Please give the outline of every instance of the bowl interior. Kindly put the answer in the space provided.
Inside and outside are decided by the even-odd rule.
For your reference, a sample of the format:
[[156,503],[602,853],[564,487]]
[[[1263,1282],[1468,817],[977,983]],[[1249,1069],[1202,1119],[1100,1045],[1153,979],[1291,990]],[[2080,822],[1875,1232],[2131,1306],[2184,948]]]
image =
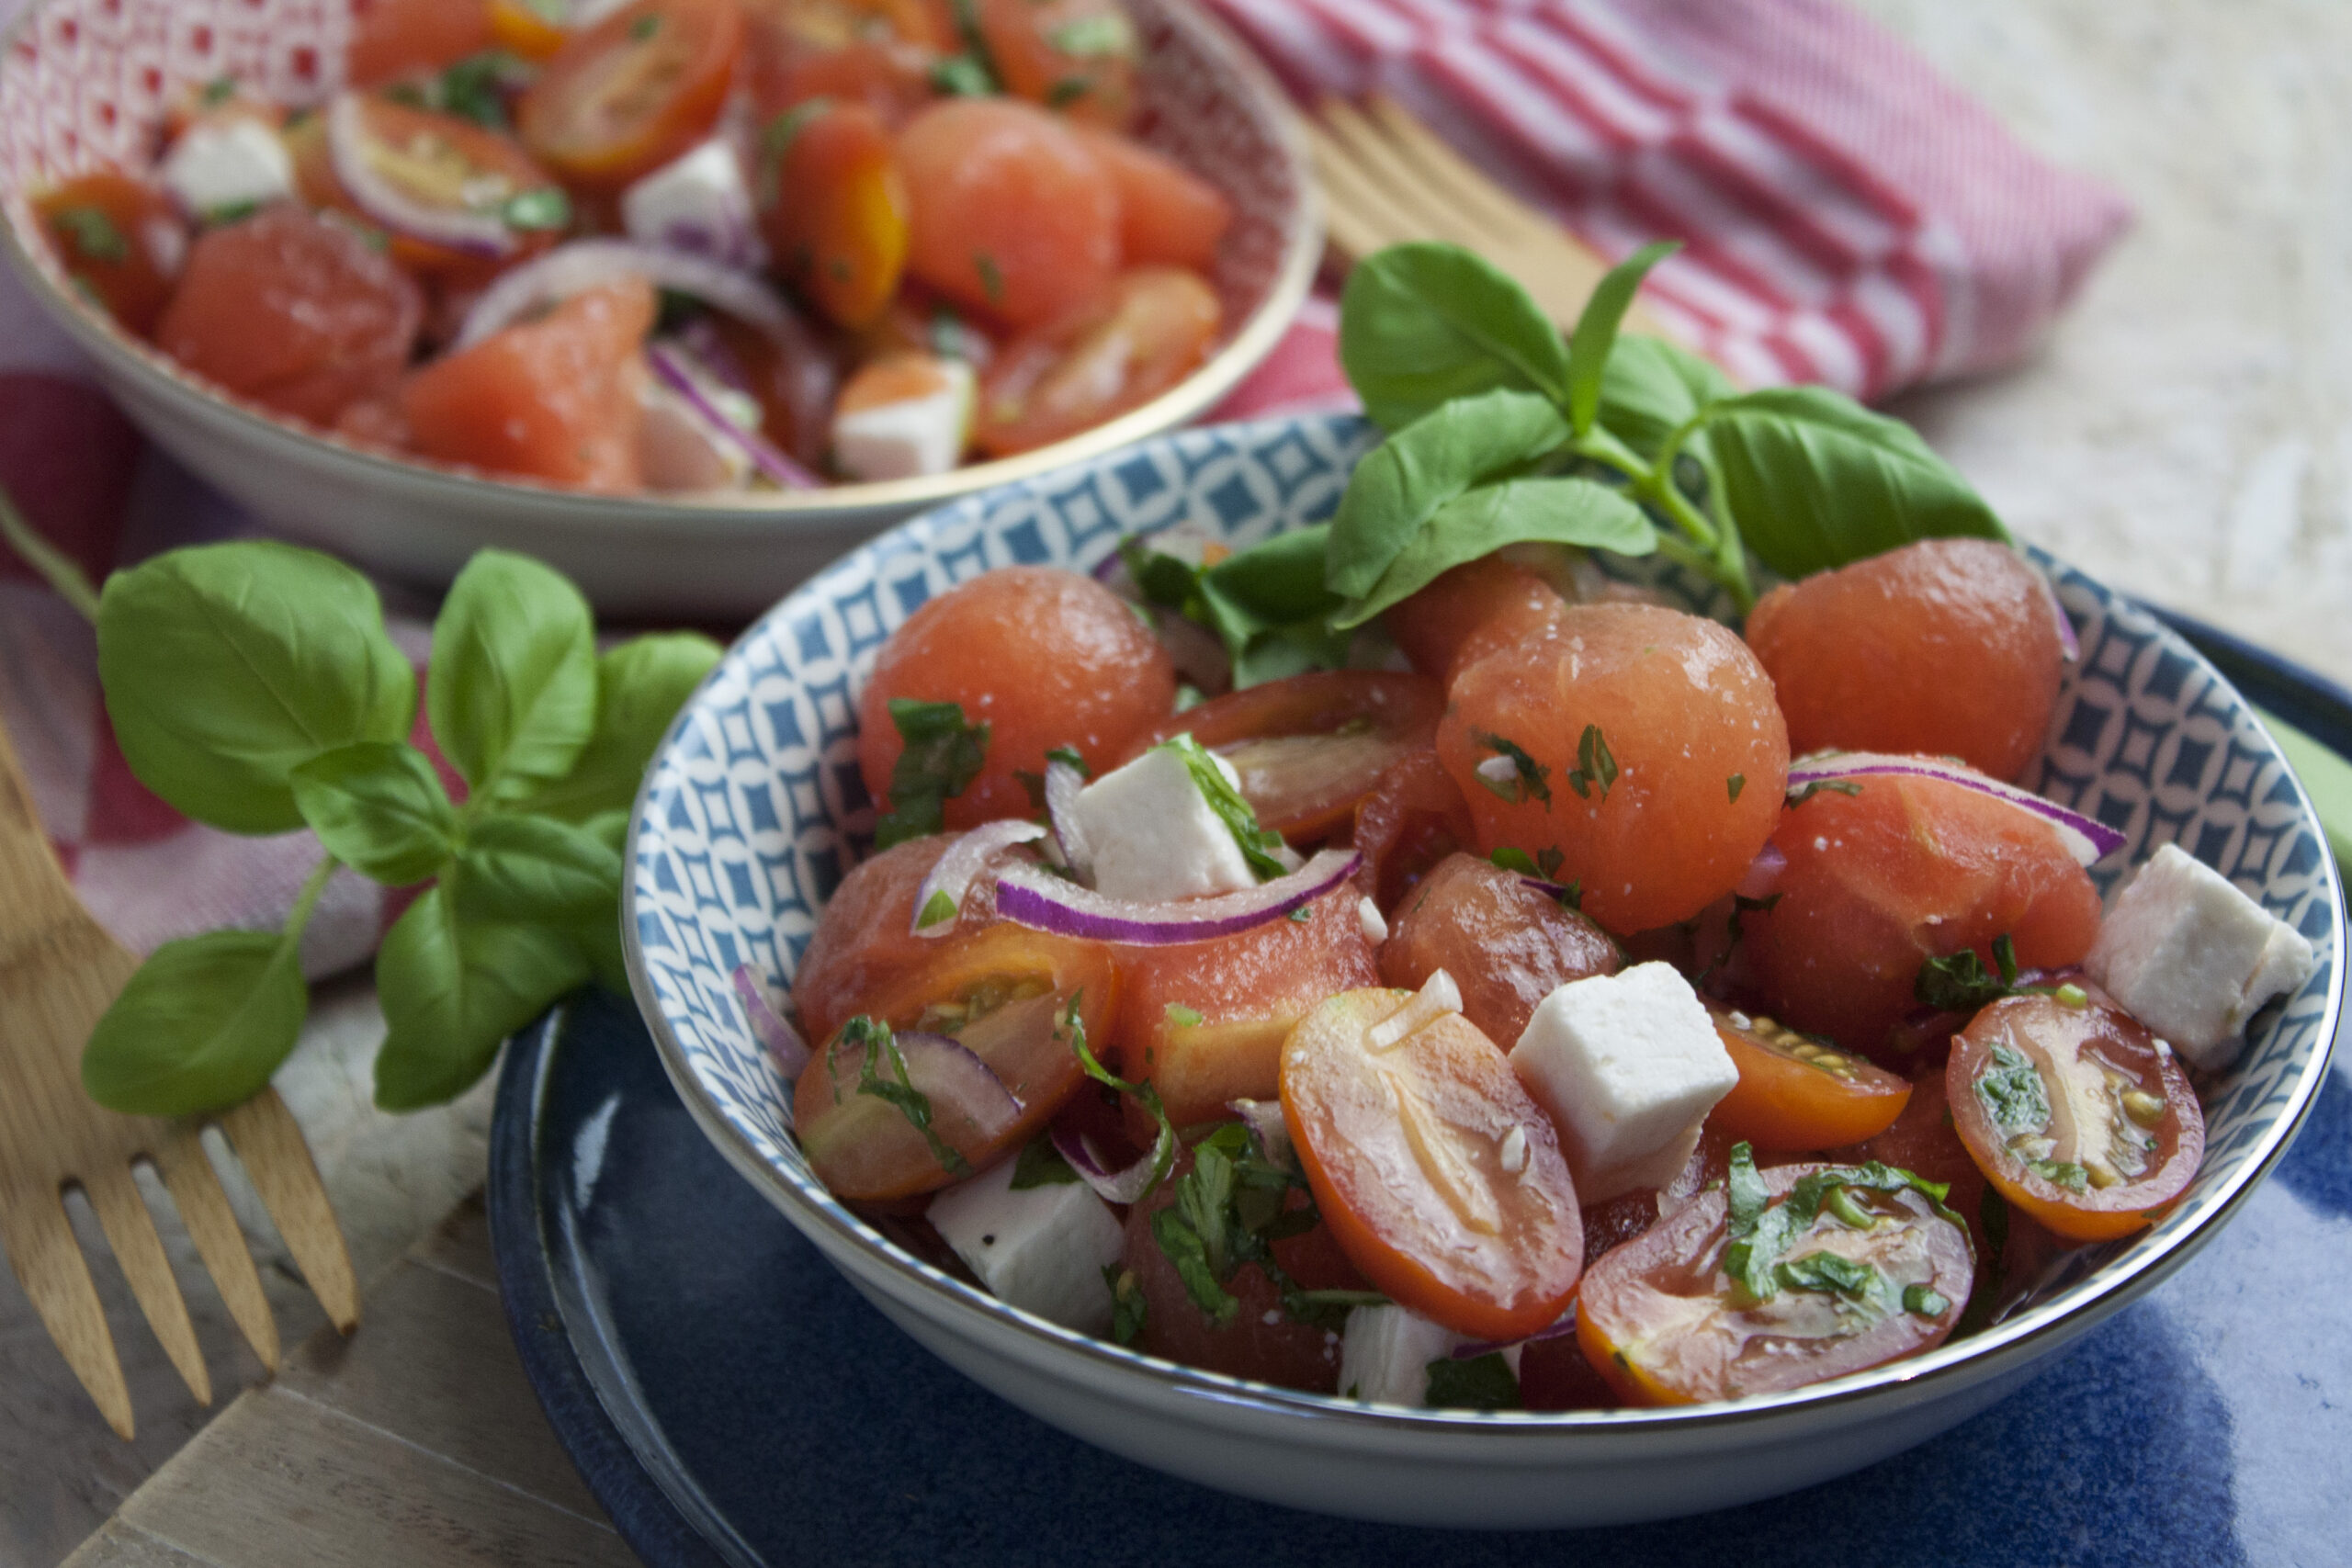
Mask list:
[[[0,214],[37,298],[108,360],[167,391],[210,400],[356,458],[391,460],[227,393],[120,329],[72,286],[41,234],[29,205],[33,192],[100,167],[145,167],[156,153],[167,114],[204,85],[227,76],[283,105],[317,105],[343,85],[356,0],[30,0],[0,55]],[[969,467],[930,479],[833,486],[812,491],[617,499],[577,497],[582,512],[640,516],[650,507],[791,513],[944,500],[1136,439],[1199,415],[1270,350],[1303,298],[1319,252],[1320,228],[1302,148],[1279,88],[1253,57],[1190,0],[1125,0],[1144,46],[1137,135],[1225,191],[1236,215],[1211,276],[1224,307],[1221,344],[1199,371],[1152,403],[1045,451]],[[456,465],[401,456],[398,465],[484,484],[546,488]]]
[[[627,912],[632,979],[673,1077],[704,1124],[796,1219],[853,1232],[891,1248],[814,1181],[787,1132],[785,1086],[745,1025],[729,984],[737,964],[786,980],[827,897],[868,844],[873,811],[855,764],[855,698],[881,641],[922,603],[954,584],[1006,563],[1045,563],[1091,571],[1111,557],[1120,536],[1187,522],[1242,546],[1327,516],[1377,430],[1343,416],[1203,428],[956,504],[888,532],[810,581],[747,632],[682,715],[650,772],[632,826]],[[2313,941],[2320,965],[2300,992],[2263,1011],[2237,1064],[2202,1087],[2210,1136],[2205,1164],[2179,1206],[2138,1237],[2066,1253],[2026,1304],[1986,1333],[1898,1367],[1819,1388],[1892,1382],[2024,1337],[2147,1272],[2222,1213],[2278,1152],[2321,1081],[2340,1002],[2343,926],[2335,872],[2301,789],[2249,707],[2203,658],[2156,621],[2074,570],[2041,558],[2080,638],[2083,658],[2067,678],[2043,760],[2025,783],[2120,829],[2129,842],[2092,873],[2104,889],[2165,842],[2176,841],[2229,876]],[[1070,1337],[899,1254],[943,1292],[1066,1340]],[[1690,583],[1637,564],[1648,580],[1691,603]],[[1525,1419],[1570,1424],[1597,1417],[1570,1414]],[[1611,1413],[1606,1419],[1667,1418],[1668,1413]],[[1815,1390],[1741,1404],[1802,1402]],[[1187,1372],[1233,1389],[1255,1386]]]

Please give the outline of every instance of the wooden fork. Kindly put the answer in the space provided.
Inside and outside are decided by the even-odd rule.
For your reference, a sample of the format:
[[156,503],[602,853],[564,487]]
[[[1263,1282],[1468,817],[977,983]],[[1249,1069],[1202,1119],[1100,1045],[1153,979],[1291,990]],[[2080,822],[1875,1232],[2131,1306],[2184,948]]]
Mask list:
[[[1326,195],[1329,241],[1351,263],[1392,243],[1447,239],[1473,250],[1518,279],[1557,323],[1571,325],[1611,263],[1474,167],[1399,104],[1385,96],[1374,96],[1361,107],[1337,97],[1325,97],[1306,129],[1316,166]],[[1632,331],[1668,336],[1637,300],[1624,322]]]
[[[78,1186],[91,1203],[116,1259],[157,1338],[199,1403],[210,1404],[210,1382],[188,1314],[132,1168],[152,1160],[232,1317],[266,1367],[276,1370],[280,1348],[273,1317],[229,1201],[198,1139],[202,1123],[123,1116],[99,1107],[83,1091],[78,1066],[83,1043],[139,962],[95,921],[73,892],[44,836],[4,728],[0,730],[0,1245],[60,1350],[116,1432],[128,1440],[134,1433],[130,1397],[96,1288],[63,1206],[64,1193]],[[346,1333],[357,1323],[357,1295],[351,1265],[329,1201],[299,1126],[272,1089],[217,1118],[290,1251],[332,1320]]]

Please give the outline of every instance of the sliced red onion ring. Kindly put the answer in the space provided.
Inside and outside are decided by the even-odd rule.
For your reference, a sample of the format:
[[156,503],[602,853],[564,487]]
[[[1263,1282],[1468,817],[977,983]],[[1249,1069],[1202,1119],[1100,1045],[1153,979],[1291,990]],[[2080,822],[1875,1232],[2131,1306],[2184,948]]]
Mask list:
[[1522,885],[1565,904],[1569,903],[1579,896],[1578,891],[1563,885],[1539,877],[1522,875],[1520,879]]
[[1321,850],[1301,870],[1250,889],[1209,897],[1154,903],[1113,898],[1061,879],[1040,868],[1016,864],[1002,872],[998,883],[998,912],[1006,919],[1057,934],[1137,945],[1170,944],[1223,937],[1282,918],[1346,881],[1362,862],[1356,851]]
[[982,1138],[993,1139],[1011,1128],[1025,1109],[1021,1101],[982,1058],[951,1036],[923,1032],[899,1032],[893,1038],[906,1062],[910,1084],[930,1100],[934,1113],[952,1108],[967,1119]]
[[1043,786],[1046,806],[1064,861],[1080,879],[1092,880],[1092,852],[1073,810],[1077,796],[1088,781],[1077,767],[1057,758],[1048,761]]
[[823,481],[755,434],[740,426],[711,399],[694,366],[682,352],[655,341],[646,345],[646,360],[657,378],[678,395],[707,424],[711,438],[738,448],[756,469],[783,488],[796,490],[819,489]]
[[[999,857],[1013,846],[1044,838],[1046,829],[1035,823],[1017,819],[989,822],[960,836],[939,859],[916,889],[910,931],[915,936],[937,938],[955,930],[966,894],[975,880]],[[925,912],[943,896],[950,902],[951,913],[926,922]]]
[[506,256],[517,247],[516,238],[499,209],[455,209],[423,201],[378,171],[367,153],[370,132],[365,123],[365,98],[347,90],[331,101],[326,117],[327,143],[334,175],[367,217],[396,233],[472,255],[489,258]]
[[1738,896],[1751,899],[1760,899],[1770,897],[1788,863],[1786,853],[1775,844],[1769,841],[1757,855],[1734,890]]
[[797,1079],[809,1059],[810,1050],[791,1024],[774,1008],[765,987],[746,965],[740,965],[732,972],[733,986],[754,1037],[772,1054],[782,1076],[787,1080]]
[[1054,1145],[1082,1180],[1107,1203],[1125,1205],[1139,1201],[1150,1187],[1157,1149],[1147,1150],[1128,1166],[1114,1171],[1107,1170],[1091,1138],[1068,1117],[1057,1118],[1050,1130]]
[[1965,765],[1943,759],[1868,752],[1826,752],[1796,761],[1788,771],[1788,788],[1792,795],[1810,784],[1876,776],[1910,776],[1943,779],[2015,806],[2050,825],[2080,864],[2089,866],[2124,844],[2126,835],[2104,824],[2032,793],[1978,773]]
[[1261,1157],[1273,1164],[1288,1164],[1291,1158],[1292,1144],[1279,1100],[1260,1100],[1243,1098],[1227,1101],[1227,1107],[1248,1125],[1258,1145]]
[[462,350],[525,317],[536,308],[623,276],[641,276],[660,287],[684,293],[765,332],[781,336],[791,331],[789,316],[780,299],[754,276],[703,258],[637,243],[609,239],[586,239],[570,242],[500,276],[468,311],[454,347]]
[[1575,1335],[1577,1328],[1577,1318],[1573,1305],[1568,1312],[1552,1325],[1524,1338],[1509,1341],[1470,1341],[1458,1346],[1451,1352],[1451,1359],[1458,1360],[1476,1359],[1479,1357],[1544,1341]]

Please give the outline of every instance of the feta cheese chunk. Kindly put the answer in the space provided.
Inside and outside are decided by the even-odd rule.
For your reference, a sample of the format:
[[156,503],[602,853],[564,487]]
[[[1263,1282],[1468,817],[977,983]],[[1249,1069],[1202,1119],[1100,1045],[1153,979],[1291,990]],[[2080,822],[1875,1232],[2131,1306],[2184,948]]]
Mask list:
[[1638,1189],[1668,1185],[1689,1158],[1707,1112],[1738,1082],[1738,1074],[1704,1007],[1684,977],[1668,964],[1652,961],[1613,976],[1595,976],[1557,987],[1536,1009],[1509,1057],[1522,1084],[1555,1122],[1580,1201],[1590,1204]]
[[278,135],[266,124],[241,113],[199,119],[178,138],[157,168],[162,183],[187,212],[199,217],[290,197],[295,192],[292,160]]
[[[1256,886],[1259,881],[1227,822],[1215,812],[1182,756],[1159,746],[1081,789],[1071,807],[1092,854],[1096,888],[1112,898],[1159,901],[1231,892]],[[1230,782],[1238,783],[1230,766],[1219,759],[1216,763]]]
[[1429,1383],[1428,1364],[1449,1355],[1464,1339],[1460,1335],[1400,1305],[1359,1306],[1350,1310],[1344,1330],[1339,1386],[1343,1398],[1418,1406],[1426,1404]]
[[[901,363],[880,361],[854,377],[838,400],[831,431],[833,461],[842,472],[854,479],[876,481],[942,474],[956,468],[967,443],[975,403],[975,379],[971,366],[961,360],[910,355]],[[864,383],[884,370],[906,384],[904,391],[875,400]]]
[[765,258],[740,159],[727,143],[714,138],[630,185],[621,196],[621,220],[629,238],[650,244],[704,256],[732,265],[754,266]]
[[1059,1325],[1088,1334],[1105,1334],[1112,1325],[1114,1302],[1102,1270],[1122,1257],[1125,1233],[1111,1209],[1083,1182],[1073,1181],[1014,1190],[1011,1185],[1017,1160],[1010,1158],[937,1195],[926,1215],[940,1235],[998,1299]]
[[2312,971],[2316,959],[2310,942],[2226,879],[2174,844],[2165,844],[2121,890],[2108,911],[2084,964],[2088,976],[2135,1018],[2200,1068],[2217,1069],[2229,1065],[2247,1019],[2272,998],[2299,987]]

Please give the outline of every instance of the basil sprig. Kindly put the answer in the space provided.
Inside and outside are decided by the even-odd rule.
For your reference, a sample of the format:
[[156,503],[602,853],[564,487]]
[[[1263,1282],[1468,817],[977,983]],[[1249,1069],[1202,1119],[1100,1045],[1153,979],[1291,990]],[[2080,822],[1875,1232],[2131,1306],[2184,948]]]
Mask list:
[[82,1062],[85,1089],[103,1104],[132,1114],[187,1115],[224,1109],[260,1089],[295,1043],[308,1009],[298,944],[331,876],[342,866],[390,886],[425,886],[384,937],[375,970],[388,1032],[374,1069],[379,1104],[406,1110],[451,1099],[483,1075],[504,1037],[591,976],[624,990],[617,915],[621,837],[642,770],[673,715],[719,655],[708,639],[685,634],[640,637],[597,655],[590,608],[569,581],[531,559],[486,550],[458,575],[436,621],[423,698],[433,740],[466,785],[457,800],[413,735],[420,699],[415,671],[387,634],[376,592],[358,573],[319,553],[272,542],[240,542],[173,550],[110,577],[96,600],[99,667],[108,714],[126,758],[141,782],[188,818],[242,835],[311,829],[324,852],[280,931],[221,931],[164,944],[140,968],[95,1030]]

